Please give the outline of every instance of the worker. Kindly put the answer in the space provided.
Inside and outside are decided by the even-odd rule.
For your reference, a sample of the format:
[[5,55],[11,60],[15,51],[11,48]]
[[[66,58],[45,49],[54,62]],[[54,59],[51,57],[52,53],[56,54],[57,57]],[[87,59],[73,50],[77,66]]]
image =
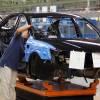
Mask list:
[[0,60],[0,100],[16,100],[16,95],[15,88],[16,84],[17,72],[19,66],[20,68],[20,62],[23,56],[24,52],[24,45],[26,40],[28,39],[29,35],[29,31],[28,31],[31,27],[31,25],[26,25],[28,26],[23,26],[17,29],[8,47],[3,54]]

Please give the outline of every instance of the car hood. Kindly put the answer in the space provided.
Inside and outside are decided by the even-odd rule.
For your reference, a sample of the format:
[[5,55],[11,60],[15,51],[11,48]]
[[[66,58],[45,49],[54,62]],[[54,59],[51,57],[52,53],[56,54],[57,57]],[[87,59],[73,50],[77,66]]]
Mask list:
[[72,50],[82,51],[89,52],[100,52],[100,40],[98,40],[90,39],[92,40],[88,39],[67,39],[69,40],[65,39],[60,40],[62,39],[49,39],[47,40],[43,40],[46,42],[53,45],[54,46],[58,49],[63,50],[71,51]]

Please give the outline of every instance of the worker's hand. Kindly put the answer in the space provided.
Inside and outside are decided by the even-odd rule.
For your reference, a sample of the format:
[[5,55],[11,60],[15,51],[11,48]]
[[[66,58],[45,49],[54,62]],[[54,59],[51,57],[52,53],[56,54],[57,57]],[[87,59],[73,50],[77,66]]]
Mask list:
[[16,30],[16,34],[22,33],[23,32],[31,28],[33,26],[31,25],[27,25],[23,26],[19,28]]

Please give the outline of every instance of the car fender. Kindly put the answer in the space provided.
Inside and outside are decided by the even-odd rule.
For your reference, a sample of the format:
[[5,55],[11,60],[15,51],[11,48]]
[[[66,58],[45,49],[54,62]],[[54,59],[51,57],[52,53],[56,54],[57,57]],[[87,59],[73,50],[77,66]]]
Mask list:
[[51,54],[51,49],[56,49],[56,48],[49,44],[45,42],[33,39],[30,40],[29,38],[29,42],[28,40],[25,46],[25,52],[24,50],[25,54],[25,55],[23,59],[24,61],[28,62],[29,60],[30,55],[34,53],[38,54],[41,59],[44,60],[51,60],[52,59]]
[[41,49],[37,49],[30,52],[25,52],[25,54],[24,61],[28,62],[31,55],[33,54],[37,54],[40,58],[40,59],[45,60],[51,60],[51,56],[50,49],[44,48],[39,48]]

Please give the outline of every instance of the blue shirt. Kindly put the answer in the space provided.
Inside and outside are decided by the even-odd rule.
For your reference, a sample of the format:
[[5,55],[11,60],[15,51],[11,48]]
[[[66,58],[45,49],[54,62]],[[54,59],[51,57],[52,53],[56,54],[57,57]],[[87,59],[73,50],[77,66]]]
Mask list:
[[16,34],[12,39],[8,47],[5,51],[0,60],[0,66],[2,67],[7,66],[11,68],[12,69],[17,70],[20,66],[20,62],[23,56],[24,52],[24,40],[20,35],[16,36]]

